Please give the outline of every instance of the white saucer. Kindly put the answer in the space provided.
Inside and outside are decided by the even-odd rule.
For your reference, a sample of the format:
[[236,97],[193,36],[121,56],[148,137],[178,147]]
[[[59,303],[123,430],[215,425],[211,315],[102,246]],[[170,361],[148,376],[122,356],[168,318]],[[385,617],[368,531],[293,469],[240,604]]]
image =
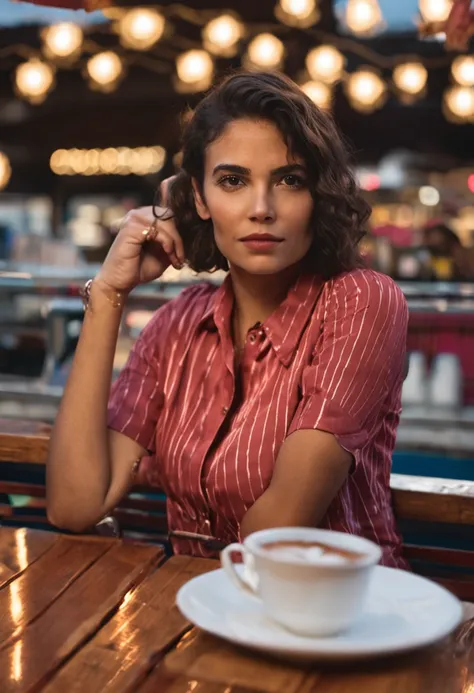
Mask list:
[[177,605],[184,616],[199,628],[239,645],[289,658],[320,660],[363,659],[404,652],[434,643],[447,635],[457,627],[462,619],[462,604],[449,592],[435,583],[408,572],[377,566],[374,571],[365,613],[350,630],[338,636],[322,638],[311,638],[295,635],[279,626],[264,614],[259,600],[238,590],[221,569],[194,578],[182,587],[177,594]]

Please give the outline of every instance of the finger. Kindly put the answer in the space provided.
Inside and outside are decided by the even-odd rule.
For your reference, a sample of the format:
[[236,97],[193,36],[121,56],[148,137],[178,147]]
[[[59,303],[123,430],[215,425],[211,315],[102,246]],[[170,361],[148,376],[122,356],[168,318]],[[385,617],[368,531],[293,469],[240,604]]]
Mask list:
[[120,231],[125,221],[125,216],[122,217],[111,222],[110,227],[109,226],[110,231],[113,235],[117,235]]
[[166,218],[167,212],[166,208],[159,208],[163,211],[164,220],[154,219],[150,226],[150,230],[156,229],[156,234],[159,230],[170,236],[174,242],[176,255],[180,263],[184,264],[186,260],[185,255],[183,241],[177,230],[173,219]]
[[169,258],[171,262],[176,269],[181,269],[182,264],[176,252],[176,250],[174,238],[167,234],[164,230],[160,229],[155,239],[155,242],[159,243],[162,248]]
[[174,234],[173,232],[173,237],[177,256],[183,265],[186,261],[185,253],[184,249],[184,245],[181,237],[176,230]]
[[171,176],[161,182],[160,187],[160,205],[164,207],[168,207],[169,198],[169,194],[170,186],[176,176]]

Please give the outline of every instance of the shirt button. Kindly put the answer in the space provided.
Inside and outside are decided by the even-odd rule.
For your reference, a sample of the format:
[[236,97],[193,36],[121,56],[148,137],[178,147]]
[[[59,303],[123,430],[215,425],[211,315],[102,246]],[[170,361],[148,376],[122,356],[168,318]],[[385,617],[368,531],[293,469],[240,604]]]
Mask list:
[[252,334],[249,336],[249,340],[251,344],[254,344],[256,340],[256,338],[254,334]]
[[227,415],[228,411],[229,411],[228,407],[225,407],[225,405],[222,409],[222,413],[223,415]]

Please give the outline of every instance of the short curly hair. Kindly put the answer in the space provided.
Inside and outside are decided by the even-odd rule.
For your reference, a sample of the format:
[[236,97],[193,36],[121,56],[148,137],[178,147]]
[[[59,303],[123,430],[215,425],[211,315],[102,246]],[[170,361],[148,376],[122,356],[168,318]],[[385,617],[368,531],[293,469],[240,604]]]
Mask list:
[[197,213],[192,186],[192,178],[203,192],[206,148],[221,135],[227,125],[237,119],[269,120],[276,125],[293,155],[299,155],[305,162],[309,176],[309,189],[314,201],[312,220],[313,241],[307,256],[307,266],[315,273],[327,279],[363,265],[358,243],[365,233],[365,224],[370,214],[370,207],[361,195],[350,166],[348,151],[330,115],[316,106],[293,81],[282,74],[270,73],[239,72],[230,76],[211,90],[199,104],[184,127],[181,168],[169,189],[168,204],[183,242],[187,260],[191,268],[198,272],[209,272],[228,269],[228,262],[217,247],[214,237],[212,220],[203,221]]

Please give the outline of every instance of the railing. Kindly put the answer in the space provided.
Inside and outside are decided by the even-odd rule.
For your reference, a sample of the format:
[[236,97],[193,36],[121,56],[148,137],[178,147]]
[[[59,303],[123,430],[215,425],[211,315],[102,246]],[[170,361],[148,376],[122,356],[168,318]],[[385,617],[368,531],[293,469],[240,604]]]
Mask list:
[[[392,475],[391,484],[395,513],[406,542],[405,553],[415,571],[437,580],[465,600],[474,601],[474,551],[467,549],[474,545],[474,483],[435,478]],[[0,420],[0,496],[4,496],[0,506],[0,521],[18,526],[46,527],[44,469],[48,451],[50,427],[38,422]],[[168,540],[165,499],[158,489],[133,489],[119,505],[114,514],[114,526],[127,538],[164,543]],[[32,500],[23,506],[11,500],[25,495]],[[465,548],[458,548],[464,542]]]

